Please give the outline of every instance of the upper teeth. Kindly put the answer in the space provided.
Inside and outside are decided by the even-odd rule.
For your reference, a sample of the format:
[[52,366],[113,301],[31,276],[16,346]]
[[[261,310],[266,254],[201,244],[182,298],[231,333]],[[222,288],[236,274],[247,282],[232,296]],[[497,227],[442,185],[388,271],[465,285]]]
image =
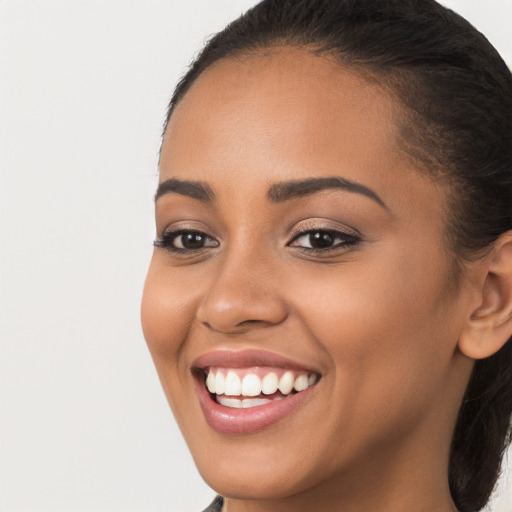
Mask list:
[[241,377],[236,369],[207,369],[206,385],[210,393],[220,395],[254,397],[261,394],[270,395],[275,393],[279,390],[283,395],[288,395],[294,390],[298,392],[306,389],[315,383],[317,378],[317,374],[304,372],[285,371],[279,378],[277,371],[258,372],[260,375],[254,372],[249,372]]

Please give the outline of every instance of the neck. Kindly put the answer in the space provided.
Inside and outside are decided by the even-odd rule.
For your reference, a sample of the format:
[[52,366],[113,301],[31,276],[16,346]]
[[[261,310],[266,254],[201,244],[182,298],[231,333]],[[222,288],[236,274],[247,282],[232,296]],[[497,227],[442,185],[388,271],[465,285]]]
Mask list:
[[378,472],[371,481],[353,483],[349,476],[346,480],[342,475],[336,482],[328,482],[313,489],[282,498],[272,498],[260,500],[225,499],[223,512],[310,512],[318,509],[324,512],[364,512],[371,510],[382,512],[458,512],[451,498],[448,485],[443,482],[436,482],[432,479],[425,479],[421,471],[416,471],[414,475],[410,474],[399,481],[393,475],[378,473],[383,478],[377,478]]

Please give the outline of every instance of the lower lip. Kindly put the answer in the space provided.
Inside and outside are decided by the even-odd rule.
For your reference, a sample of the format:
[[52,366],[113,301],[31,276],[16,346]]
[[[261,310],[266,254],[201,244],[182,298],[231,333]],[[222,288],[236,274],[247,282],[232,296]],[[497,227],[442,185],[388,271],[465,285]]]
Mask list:
[[298,408],[311,398],[312,387],[283,399],[274,401],[263,405],[245,409],[232,408],[220,405],[215,401],[207,390],[201,379],[196,379],[197,390],[201,407],[207,422],[211,428],[220,433],[227,434],[246,434],[260,431],[269,427],[291,414]]

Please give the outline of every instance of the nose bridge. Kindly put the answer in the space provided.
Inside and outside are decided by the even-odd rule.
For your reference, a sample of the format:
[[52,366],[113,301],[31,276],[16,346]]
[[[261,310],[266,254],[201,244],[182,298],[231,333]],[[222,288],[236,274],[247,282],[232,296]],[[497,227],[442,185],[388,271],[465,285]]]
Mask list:
[[217,273],[211,283],[198,309],[197,315],[199,321],[211,329],[222,332],[237,332],[251,328],[274,325],[284,320],[287,315],[286,307],[278,285],[278,274],[275,259],[258,244],[245,243],[241,242],[234,244],[221,255],[217,269]]

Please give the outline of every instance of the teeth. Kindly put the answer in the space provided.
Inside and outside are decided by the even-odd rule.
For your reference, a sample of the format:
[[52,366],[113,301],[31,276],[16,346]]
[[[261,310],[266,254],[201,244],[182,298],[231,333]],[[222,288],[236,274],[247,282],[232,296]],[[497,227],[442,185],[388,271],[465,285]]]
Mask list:
[[248,374],[243,378],[242,385],[242,395],[251,397],[258,396],[261,392],[261,381],[257,375],[252,374]]
[[295,379],[294,384],[294,389],[298,392],[302,391],[308,388],[309,384],[308,383],[308,378],[307,374],[301,374]]
[[232,371],[229,371],[226,377],[225,382],[225,394],[232,396],[238,396],[242,394],[242,385],[240,379],[236,373]]
[[206,380],[206,384],[208,389],[210,393],[215,393],[216,388],[215,383],[216,380],[213,372],[209,372]]
[[279,382],[277,375],[273,371],[265,376],[262,380],[261,387],[263,394],[268,395],[272,394],[276,392],[278,388]]
[[272,402],[272,400],[263,398],[248,398],[250,399],[245,399],[241,401],[242,403],[242,408],[249,408],[259,406],[268,403]]
[[286,395],[290,393],[292,391],[294,384],[294,376],[292,372],[290,371],[286,371],[282,376],[279,381],[279,390],[282,394]]
[[[223,395],[231,397],[257,397],[262,394],[265,395],[273,395],[278,391],[283,395],[288,395],[294,392],[300,392],[315,384],[318,378],[318,374],[302,372],[300,373],[289,370],[284,372],[280,378],[275,371],[269,371],[261,377],[255,373],[244,373],[248,370],[226,369],[209,369],[205,383],[209,392],[218,396]],[[229,402],[228,407],[244,407],[235,400],[235,398],[228,399],[236,402]],[[256,402],[248,401],[246,407],[253,407]],[[242,379],[239,373],[245,374]],[[267,400],[260,396],[259,400]],[[260,369],[259,374],[263,373]]]
[[278,401],[284,399],[284,396],[277,396],[272,399],[258,398],[248,398],[246,399],[230,398],[223,396],[217,396],[217,402],[221,405],[226,407],[237,408],[250,408],[260,406],[274,401]]
[[218,396],[217,398],[217,402],[222,405],[227,407],[236,408],[242,408],[242,400],[234,398],[228,398],[224,396]]
[[219,395],[224,394],[225,388],[225,380],[224,376],[221,371],[218,371],[215,378],[215,393]]

